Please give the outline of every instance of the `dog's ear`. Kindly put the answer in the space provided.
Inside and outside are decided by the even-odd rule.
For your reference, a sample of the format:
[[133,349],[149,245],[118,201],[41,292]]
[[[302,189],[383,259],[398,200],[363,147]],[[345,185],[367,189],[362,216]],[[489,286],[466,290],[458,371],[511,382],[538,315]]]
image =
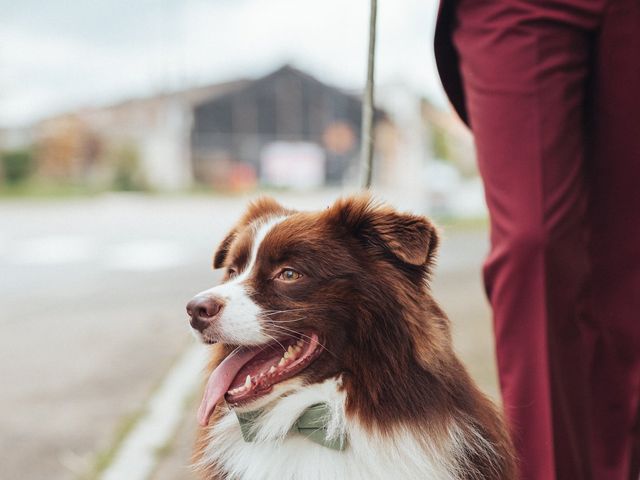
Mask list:
[[429,220],[422,216],[399,212],[387,205],[381,204],[367,194],[339,199],[330,209],[330,214],[342,225],[348,228],[350,232],[367,244],[379,247],[391,253],[402,262],[417,266],[429,266],[432,262],[438,246],[438,237],[437,230]]
[[217,269],[222,267],[227,256],[231,245],[237,233],[237,229],[233,228],[227,235],[221,243],[217,249],[214,255],[213,268]]
[[244,228],[262,217],[269,217],[274,216],[287,215],[295,211],[286,208],[281,205],[274,199],[268,196],[263,196],[251,202],[248,206],[247,209],[236,226],[229,232],[216,251],[214,255],[214,260],[213,265],[215,269],[222,267],[227,256],[232,243],[239,232]]

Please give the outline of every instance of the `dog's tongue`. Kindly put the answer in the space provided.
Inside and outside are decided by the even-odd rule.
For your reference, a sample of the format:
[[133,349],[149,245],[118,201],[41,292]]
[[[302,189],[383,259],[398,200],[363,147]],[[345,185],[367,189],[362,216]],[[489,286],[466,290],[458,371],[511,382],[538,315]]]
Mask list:
[[198,422],[203,426],[207,425],[216,405],[220,400],[224,396],[238,372],[249,360],[255,356],[257,350],[249,348],[244,348],[230,353],[211,374],[207,382],[204,395],[198,411]]

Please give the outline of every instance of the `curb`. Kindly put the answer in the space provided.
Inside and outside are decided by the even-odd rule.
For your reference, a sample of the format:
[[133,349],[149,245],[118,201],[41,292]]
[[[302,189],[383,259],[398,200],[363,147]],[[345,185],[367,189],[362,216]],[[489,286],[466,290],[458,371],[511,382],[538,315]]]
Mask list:
[[112,461],[100,477],[103,480],[147,480],[152,473],[158,461],[158,453],[176,431],[181,421],[185,403],[189,397],[200,385],[203,370],[207,357],[207,350],[201,345],[193,345],[180,358],[164,379],[156,392],[146,406],[144,414],[122,442]]

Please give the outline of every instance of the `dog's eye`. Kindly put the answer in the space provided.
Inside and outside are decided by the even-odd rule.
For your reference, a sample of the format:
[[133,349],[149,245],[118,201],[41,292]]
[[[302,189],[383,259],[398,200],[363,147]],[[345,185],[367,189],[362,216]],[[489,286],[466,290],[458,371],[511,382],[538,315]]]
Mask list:
[[275,278],[278,280],[285,282],[293,282],[299,280],[302,276],[302,274],[290,268],[286,268],[281,270]]
[[229,267],[227,270],[227,277],[230,279],[235,277],[236,275],[237,277],[237,271],[235,268]]

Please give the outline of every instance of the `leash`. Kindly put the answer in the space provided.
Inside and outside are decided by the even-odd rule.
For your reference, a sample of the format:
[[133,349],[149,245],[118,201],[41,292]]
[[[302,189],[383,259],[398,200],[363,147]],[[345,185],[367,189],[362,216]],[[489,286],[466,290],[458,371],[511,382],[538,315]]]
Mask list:
[[370,189],[372,181],[373,159],[374,135],[373,115],[374,113],[374,80],[376,37],[377,0],[370,0],[369,44],[368,49],[367,74],[365,92],[362,105],[361,152],[361,167],[363,179],[363,189]]

